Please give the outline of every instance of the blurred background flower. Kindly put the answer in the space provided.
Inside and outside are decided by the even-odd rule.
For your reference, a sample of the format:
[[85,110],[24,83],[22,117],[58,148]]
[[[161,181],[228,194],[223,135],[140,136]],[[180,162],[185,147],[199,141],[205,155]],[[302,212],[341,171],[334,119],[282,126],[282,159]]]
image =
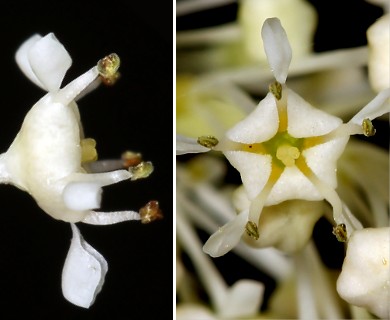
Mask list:
[[[385,81],[390,78],[384,66],[379,74],[378,67],[387,65],[389,54],[380,54],[376,43],[383,43],[384,52],[389,41],[385,28],[379,26],[377,31],[370,27],[385,18],[386,2],[373,4],[363,1],[356,1],[347,8],[340,7],[335,3],[316,1],[227,1],[177,0],[177,102],[176,125],[178,134],[194,138],[208,135],[221,138],[228,129],[241,120],[265,97],[273,77],[266,62],[260,38],[261,25],[266,18],[275,16],[279,18],[289,37],[293,53],[287,85],[314,106],[347,121],[382,90],[389,86]],[[359,304],[369,310],[350,305],[336,293],[336,281],[344,261],[347,245],[337,241],[329,219],[330,208],[326,203],[308,209],[322,212],[319,216],[305,219],[305,209],[296,204],[300,214],[282,224],[289,209],[267,207],[263,214],[269,228],[262,230],[265,248],[255,249],[241,242],[229,253],[207,262],[209,269],[200,266],[202,257],[191,254],[192,250],[200,250],[210,235],[227,222],[233,219],[245,202],[235,190],[242,183],[239,174],[217,153],[211,152],[204,155],[183,155],[177,157],[177,208],[178,222],[184,219],[189,235],[198,240],[183,242],[181,224],[177,223],[177,263],[180,276],[177,280],[177,293],[178,319],[204,319],[195,312],[203,312],[205,320],[221,316],[205,274],[215,274],[225,282],[225,290],[244,278],[264,284],[264,294],[256,301],[262,305],[249,318],[298,318],[307,319],[328,318],[335,319],[384,317],[382,313],[368,304]],[[372,121],[377,131],[375,137],[352,137],[338,163],[338,184],[337,191],[347,206],[362,223],[364,228],[389,226],[389,200],[388,115]],[[336,228],[335,232],[342,241],[342,230]],[[369,27],[373,36],[366,36]],[[272,219],[277,213],[281,218]]]

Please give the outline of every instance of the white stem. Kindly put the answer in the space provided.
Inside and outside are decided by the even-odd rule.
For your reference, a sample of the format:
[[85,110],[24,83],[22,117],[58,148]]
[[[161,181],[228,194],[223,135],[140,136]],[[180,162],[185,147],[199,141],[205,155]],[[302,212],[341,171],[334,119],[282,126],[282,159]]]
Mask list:
[[214,27],[204,28],[197,30],[181,31],[176,34],[176,49],[191,47],[196,46],[213,45],[230,43],[239,39],[241,34],[238,26],[235,22],[230,24],[221,26]]
[[189,14],[205,10],[214,8],[220,6],[227,5],[233,3],[234,3],[238,0],[187,0],[185,1],[181,1],[176,3],[176,16],[180,16]]
[[226,284],[221,276],[206,254],[201,249],[202,244],[196,236],[194,231],[181,213],[176,214],[176,232],[178,239],[185,251],[190,257],[192,262],[195,267],[200,278],[216,310],[221,310],[223,306],[227,288]]
[[306,248],[294,257],[297,273],[297,290],[298,312],[298,318],[301,320],[306,320],[319,319],[319,314],[316,305],[314,292],[311,281],[310,276],[311,271],[307,261],[307,250]]
[[126,221],[137,220],[141,220],[140,213],[133,211],[124,211],[106,212],[102,212],[90,211],[88,214],[81,222],[88,224],[97,225],[109,225],[118,223]]

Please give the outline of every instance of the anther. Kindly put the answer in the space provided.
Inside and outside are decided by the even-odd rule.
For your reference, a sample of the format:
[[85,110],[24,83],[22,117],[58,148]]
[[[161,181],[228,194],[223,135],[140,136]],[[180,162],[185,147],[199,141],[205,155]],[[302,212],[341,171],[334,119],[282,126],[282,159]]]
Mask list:
[[275,82],[269,85],[269,90],[274,96],[277,100],[280,100],[282,97],[282,86],[279,82],[275,81]]
[[97,66],[99,73],[104,84],[109,85],[113,85],[118,79],[120,75],[118,71],[120,64],[120,59],[118,55],[114,53],[111,54],[98,61]]
[[370,119],[366,118],[367,119],[364,119],[362,123],[363,133],[366,137],[374,136],[376,132],[376,130],[373,125]]
[[133,166],[128,168],[128,170],[132,175],[131,180],[134,181],[140,179],[146,178],[153,172],[154,168],[152,163],[150,162],[145,162],[143,161],[138,164],[139,165]]
[[150,201],[143,207],[139,210],[140,215],[142,224],[145,224],[158,220],[162,219],[163,217],[162,211],[160,210],[158,201]]
[[212,148],[216,146],[219,142],[217,138],[213,136],[202,136],[197,139],[197,143],[202,146],[209,148]]
[[259,238],[259,233],[257,225],[253,222],[252,221],[248,221],[245,227],[245,230],[248,235],[256,240],[260,239]]
[[336,239],[340,242],[346,242],[347,238],[347,234],[346,225],[343,223],[341,223],[334,227],[332,232],[336,237]]

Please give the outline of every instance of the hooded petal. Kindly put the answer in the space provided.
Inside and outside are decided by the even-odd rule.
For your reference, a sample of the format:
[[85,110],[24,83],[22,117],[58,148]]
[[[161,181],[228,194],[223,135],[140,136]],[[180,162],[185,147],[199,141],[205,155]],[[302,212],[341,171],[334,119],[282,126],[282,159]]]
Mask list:
[[287,107],[288,119],[288,133],[296,138],[310,137],[323,135],[328,133],[335,129],[342,124],[342,120],[313,107],[307,102],[292,90],[288,89]]
[[37,77],[33,71],[30,64],[28,56],[28,54],[32,46],[36,44],[42,37],[41,35],[37,34],[35,34],[25,41],[19,48],[16,53],[15,58],[18,65],[21,70],[28,79],[38,86],[44,90],[46,89],[45,87]]
[[74,304],[81,307],[88,308],[93,304],[96,296],[100,291],[103,285],[105,276],[108,270],[108,266],[106,261],[102,255],[98,252],[84,240],[75,224],[71,224],[73,236],[68,254],[66,258],[62,274],[62,289],[64,297],[69,301]]
[[231,221],[226,224],[217,230],[207,241],[203,247],[203,251],[208,254],[212,257],[217,257],[221,256],[225,254],[234,248],[239,242],[244,232],[248,217],[250,211],[248,210],[242,212],[238,215]]
[[226,295],[223,308],[220,312],[220,316],[225,319],[225,318],[238,319],[256,316],[263,300],[264,286],[263,284],[257,281],[253,280],[248,280],[244,279],[236,282],[226,293]]
[[279,122],[278,113],[274,96],[269,92],[266,97],[259,103],[255,110],[244,119],[238,123],[231,129],[227,131],[226,135],[230,140],[241,143],[258,143],[269,140],[277,133]]
[[272,159],[270,155],[263,155],[241,151],[229,151],[224,153],[226,157],[233,167],[235,167],[240,173],[242,181],[249,198],[254,199],[261,191],[263,189],[269,178],[271,173],[271,163]]
[[390,306],[389,302],[390,294],[390,258],[389,254],[390,250],[389,246],[390,240],[390,227],[385,228],[368,228],[356,231],[351,236],[349,240],[345,259],[343,264],[342,271],[337,281],[337,290],[341,297],[349,303],[361,307],[366,308],[377,316],[384,319],[388,319],[390,315]]
[[288,70],[291,62],[292,54],[291,48],[285,31],[281,25],[279,18],[268,18],[264,23],[261,32],[264,44],[264,48],[266,53],[268,62],[276,80],[280,83],[285,83],[288,74]]
[[36,35],[27,40],[19,49],[16,55],[16,59],[20,67],[29,79],[42,88],[50,92],[55,91],[59,89],[63,79],[72,62],[71,58],[66,50],[63,46],[57,39],[53,33],[50,33],[44,37]]

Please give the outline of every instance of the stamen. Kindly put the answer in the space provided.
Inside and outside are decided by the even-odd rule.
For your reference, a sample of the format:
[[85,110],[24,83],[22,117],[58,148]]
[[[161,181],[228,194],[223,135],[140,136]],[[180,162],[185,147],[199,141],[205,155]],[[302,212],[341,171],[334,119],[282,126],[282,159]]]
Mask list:
[[360,224],[358,221],[350,212],[343,210],[343,205],[341,200],[336,191],[332,188],[319,179],[315,174],[308,166],[304,158],[300,157],[296,162],[296,165],[298,168],[309,180],[316,188],[324,198],[332,206],[333,210],[333,219],[339,224],[345,224],[348,229],[348,234],[352,234],[353,231],[360,228]]
[[273,166],[270,176],[267,182],[264,187],[261,191],[251,203],[249,211],[249,214],[248,221],[254,221],[258,222],[262,211],[269,194],[271,191],[275,183],[276,183],[283,172],[283,171],[284,170],[277,166]]
[[367,119],[364,119],[362,123],[363,133],[366,137],[370,137],[375,135],[376,131],[376,130],[373,125],[370,119],[366,118]]
[[144,162],[144,161],[133,167],[130,167],[129,166],[128,171],[132,174],[131,179],[133,181],[140,179],[146,178],[153,172],[154,168],[152,163],[150,162]]
[[162,219],[163,217],[162,211],[160,210],[158,201],[150,201],[143,207],[139,210],[140,215],[142,224],[145,224],[158,220]]
[[341,223],[334,227],[332,232],[336,237],[339,242],[346,242],[347,238],[348,240],[346,226],[344,223]]
[[280,100],[282,97],[282,86],[279,82],[275,81],[275,82],[269,85],[269,90],[274,96],[277,100]]
[[118,55],[114,53],[111,54],[98,61],[97,66],[100,75],[103,83],[107,85],[113,85],[118,79],[120,75],[118,71],[120,64],[120,59]]
[[248,221],[245,227],[245,230],[248,235],[256,240],[260,239],[259,238],[259,233],[257,224],[252,221]]
[[219,142],[217,138],[213,136],[202,136],[197,139],[197,143],[202,146],[209,148],[212,148],[216,146]]

